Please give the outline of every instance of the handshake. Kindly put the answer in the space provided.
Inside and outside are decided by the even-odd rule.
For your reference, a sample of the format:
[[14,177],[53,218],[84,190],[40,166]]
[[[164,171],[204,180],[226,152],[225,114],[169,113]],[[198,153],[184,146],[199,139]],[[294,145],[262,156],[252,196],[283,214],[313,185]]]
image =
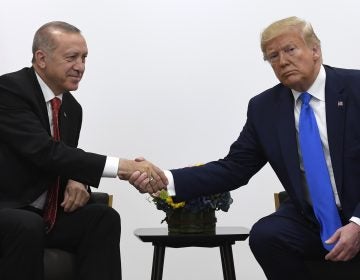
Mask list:
[[128,180],[139,192],[152,194],[166,188],[168,184],[168,180],[163,171],[159,168],[154,165],[150,162],[141,157],[134,160],[121,159],[119,163],[118,171],[118,175],[119,179],[124,180]]

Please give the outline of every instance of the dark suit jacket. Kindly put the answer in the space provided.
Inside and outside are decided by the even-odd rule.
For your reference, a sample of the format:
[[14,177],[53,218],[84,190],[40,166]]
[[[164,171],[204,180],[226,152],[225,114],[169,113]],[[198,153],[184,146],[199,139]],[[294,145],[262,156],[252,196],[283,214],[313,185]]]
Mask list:
[[19,71],[0,76],[0,208],[9,207],[19,207],[27,205],[32,202],[46,189],[50,186],[50,182],[59,175],[62,179],[62,188],[69,178],[97,187],[101,178],[106,159],[105,156],[85,152],[77,148],[82,119],[82,110],[80,105],[69,92],[64,93],[62,103],[60,115],[60,125],[61,141],[57,142],[52,139],[50,131],[48,115],[44,98],[33,68],[25,68]]
[[[313,218],[311,207],[306,202],[301,183],[299,159],[297,149],[296,132],[294,116],[294,99],[290,89],[281,84],[278,84],[251,99],[248,106],[247,121],[238,139],[233,143],[227,156],[223,159],[208,163],[203,166],[171,170],[174,176],[175,188],[178,200],[188,199],[197,196],[210,193],[216,193],[231,190],[248,183],[249,179],[263,167],[266,163],[270,164],[296,207],[306,216]],[[341,203],[344,216],[348,219],[352,216],[360,217],[360,71],[334,68],[325,65],[326,77],[325,97],[326,101],[326,117],[329,147],[336,184]]]

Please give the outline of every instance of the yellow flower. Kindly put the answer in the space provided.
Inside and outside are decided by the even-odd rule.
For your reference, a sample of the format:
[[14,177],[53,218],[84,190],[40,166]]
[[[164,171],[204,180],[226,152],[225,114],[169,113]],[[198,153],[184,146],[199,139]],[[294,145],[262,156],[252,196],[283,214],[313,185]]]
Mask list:
[[[229,192],[205,196],[201,196],[190,200],[176,203],[174,202],[172,197],[168,194],[167,190],[162,190],[156,193],[151,194],[151,201],[155,204],[157,209],[166,212],[166,214],[171,213],[180,208],[184,211],[190,211],[194,213],[198,213],[203,211],[216,210],[221,210],[227,212],[232,201],[233,201],[231,197]],[[199,166],[203,165],[201,162],[192,166]]]
[[185,206],[185,202],[181,202],[177,203],[174,202],[171,196],[169,196],[166,190],[161,190],[160,192],[156,192],[158,193],[152,195],[153,197],[153,201],[159,205],[160,206],[162,200],[166,205],[167,205],[174,209],[176,209],[181,208]]
[[168,196],[166,199],[166,203],[170,205],[171,207],[175,209],[184,207],[185,206],[185,202],[174,203],[172,197]]

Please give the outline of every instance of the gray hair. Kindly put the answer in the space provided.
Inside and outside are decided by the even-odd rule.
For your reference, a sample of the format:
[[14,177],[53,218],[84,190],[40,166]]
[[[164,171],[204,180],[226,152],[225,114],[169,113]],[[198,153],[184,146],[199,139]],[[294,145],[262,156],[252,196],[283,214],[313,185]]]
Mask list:
[[34,36],[32,48],[32,52],[33,56],[32,59],[32,63],[36,62],[35,61],[35,54],[37,50],[41,49],[47,52],[50,52],[56,48],[56,45],[53,37],[52,34],[53,31],[58,30],[67,33],[81,33],[81,31],[76,27],[68,23],[60,21],[53,21],[45,24],[39,28],[36,32]]

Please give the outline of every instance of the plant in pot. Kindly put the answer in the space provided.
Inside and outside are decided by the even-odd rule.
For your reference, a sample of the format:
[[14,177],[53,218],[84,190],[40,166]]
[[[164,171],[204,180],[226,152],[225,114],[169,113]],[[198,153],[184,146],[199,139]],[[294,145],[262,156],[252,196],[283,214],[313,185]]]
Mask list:
[[170,233],[194,233],[215,232],[216,220],[215,211],[220,210],[227,212],[233,200],[231,197],[230,192],[226,192],[217,194],[198,197],[194,199],[177,203],[174,202],[171,196],[169,196],[166,190],[163,190],[151,196],[151,201],[156,204],[157,209],[166,212],[166,217],[162,222],[166,221],[168,225],[168,229]]

